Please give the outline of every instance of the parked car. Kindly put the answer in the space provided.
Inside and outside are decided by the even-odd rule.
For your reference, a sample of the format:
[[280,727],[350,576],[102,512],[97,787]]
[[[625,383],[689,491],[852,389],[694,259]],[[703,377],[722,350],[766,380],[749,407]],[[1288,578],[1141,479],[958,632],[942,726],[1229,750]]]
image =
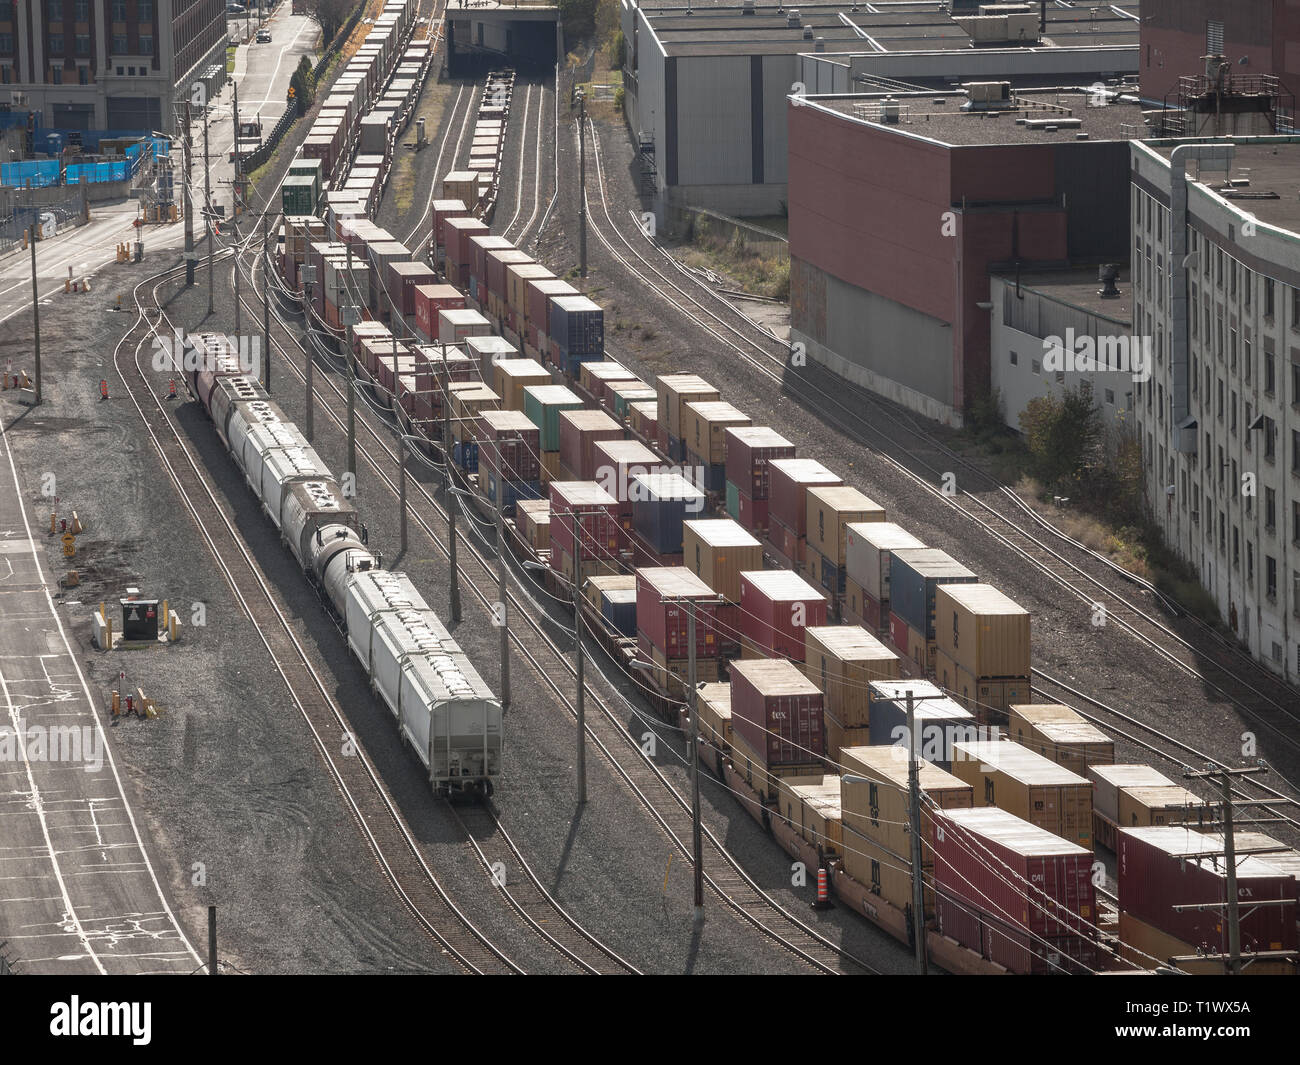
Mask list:
[[272,39],[270,31],[264,29],[258,31],[255,36],[256,43],[271,43]]

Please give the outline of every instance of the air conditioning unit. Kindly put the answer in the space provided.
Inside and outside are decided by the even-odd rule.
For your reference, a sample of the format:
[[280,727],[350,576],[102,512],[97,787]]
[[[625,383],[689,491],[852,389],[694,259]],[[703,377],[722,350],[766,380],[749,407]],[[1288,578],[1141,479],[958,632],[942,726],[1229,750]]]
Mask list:
[[28,100],[28,95],[25,91],[17,90],[11,91],[11,105],[16,108],[22,108],[27,106]]
[[1004,105],[1011,102],[1011,89],[1010,82],[1000,81],[996,82],[971,82],[963,84],[962,89],[967,93],[971,108]]
[[787,15],[787,28],[796,28],[801,26],[801,16],[799,10],[795,9],[791,9]]

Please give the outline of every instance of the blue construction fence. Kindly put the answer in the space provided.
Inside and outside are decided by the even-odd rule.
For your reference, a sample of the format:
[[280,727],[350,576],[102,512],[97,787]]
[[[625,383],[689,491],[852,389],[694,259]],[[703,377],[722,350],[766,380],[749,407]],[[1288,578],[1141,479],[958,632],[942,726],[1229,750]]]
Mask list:
[[[147,157],[151,149],[154,157],[170,155],[170,142],[163,138],[148,137],[126,147],[124,159],[67,165],[62,183],[73,185],[126,180],[134,175],[142,159]],[[0,164],[0,185],[21,188],[38,188],[60,185],[60,161],[56,159],[30,160]],[[96,141],[104,139],[108,134],[100,134]]]

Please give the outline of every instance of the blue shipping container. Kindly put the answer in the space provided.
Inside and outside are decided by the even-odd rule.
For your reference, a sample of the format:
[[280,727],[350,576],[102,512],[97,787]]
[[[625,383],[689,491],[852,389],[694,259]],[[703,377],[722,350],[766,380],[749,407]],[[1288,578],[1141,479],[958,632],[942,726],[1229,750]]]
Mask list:
[[672,555],[683,551],[683,522],[688,518],[698,518],[704,514],[705,497],[703,492],[677,474],[637,474],[630,489],[633,502],[633,525],[638,534],[660,555]]
[[846,571],[836,566],[832,565],[828,559],[821,557],[821,586],[835,595],[844,595],[846,591]]
[[[542,498],[542,494],[540,481],[526,481],[507,480],[504,485],[503,514],[513,517],[518,500],[538,499]],[[497,488],[498,474],[489,470],[487,474],[488,498],[490,502],[495,503],[497,498]]]
[[603,352],[603,311],[601,307],[585,296],[563,296],[552,299],[550,307],[547,336],[559,347],[564,364],[573,356],[600,356]]
[[890,558],[890,609],[917,631],[925,633],[927,640],[935,640],[934,621],[935,587],[942,583],[976,583],[978,577],[943,551],[931,548],[909,548],[892,551]]
[[454,443],[453,455],[455,463],[469,473],[477,472],[479,464],[479,443],[475,441],[467,441]]
[[869,686],[869,737],[871,745],[907,745],[909,739],[906,728],[906,690],[912,690],[918,733],[918,755],[947,769],[951,769],[953,743],[978,739],[977,722],[973,715],[930,681],[919,680],[871,682]]
[[686,450],[684,441],[682,439],[669,435],[668,440],[668,456],[670,460],[680,463],[684,462],[686,458]]
[[626,590],[606,590],[601,592],[601,614],[611,627],[624,636],[634,638],[637,633],[636,610],[636,589]]

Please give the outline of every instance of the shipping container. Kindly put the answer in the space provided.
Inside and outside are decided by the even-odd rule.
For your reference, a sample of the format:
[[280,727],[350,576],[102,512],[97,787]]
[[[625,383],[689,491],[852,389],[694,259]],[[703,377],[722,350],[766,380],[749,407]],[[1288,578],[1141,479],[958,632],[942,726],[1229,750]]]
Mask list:
[[612,403],[607,399],[606,386],[613,383],[637,381],[635,373],[613,360],[600,360],[581,363],[578,386],[584,391],[598,404],[612,412]]
[[548,362],[550,353],[542,351],[543,339],[549,330],[550,302],[552,298],[579,295],[577,289],[567,282],[559,279],[530,279],[526,284],[524,341],[539,352],[539,356]]
[[524,387],[524,412],[541,430],[542,452],[555,453],[557,468],[560,442],[559,415],[561,411],[582,409],[584,405],[581,399],[567,387],[559,385],[536,385]]
[[1126,787],[1120,789],[1118,827],[1125,828],[1172,825],[1186,825],[1199,826],[1212,820],[1212,812],[1207,803],[1181,785],[1173,784],[1164,786]]
[[827,618],[827,602],[821,592],[791,572],[782,570],[742,572],[740,576],[740,595],[741,621],[746,653],[762,656],[777,655],[795,662],[803,662],[806,651],[806,628],[825,625]]
[[949,697],[931,682],[919,678],[870,682],[868,689],[869,706],[868,711],[871,745],[877,746],[894,744],[908,749],[910,741],[907,729],[906,695],[912,692],[917,732],[918,754],[948,770],[952,766],[955,743],[978,739],[980,734],[974,715]]
[[[585,579],[584,583],[583,596],[592,610],[599,612],[602,594],[607,591],[631,592],[633,599],[633,617],[635,621],[635,603],[636,581],[635,574],[621,574],[619,575],[597,575]],[[635,626],[631,635],[635,636]]]
[[417,287],[430,288],[436,280],[436,274],[431,267],[421,262],[411,261],[397,261],[388,265],[387,295],[392,306],[401,317],[415,317],[417,300],[416,291]]
[[[845,529],[846,557],[845,568],[848,583],[854,585],[874,601],[877,612],[869,627],[877,631],[887,626],[887,614],[889,607],[890,554],[893,550],[925,547],[920,540],[894,522],[849,522]],[[856,616],[867,618],[867,612],[858,601],[849,601],[849,608]],[[882,615],[886,619],[883,625],[880,619]]]
[[1088,776],[1088,768],[1095,765],[1108,765],[1114,762],[1114,741],[1071,708],[1057,704],[1014,704],[1009,706],[1008,737],[1023,746],[1081,776]]
[[[639,432],[648,440],[654,440],[657,436],[655,416],[658,408],[654,401],[655,390],[639,380],[607,384],[605,391],[609,404],[615,417],[627,419],[630,427]],[[641,412],[650,414],[649,433],[632,424],[633,406],[640,406]]]
[[684,373],[660,375],[656,381],[657,418],[659,437],[658,442],[661,449],[669,452],[669,457],[677,461],[684,461],[684,454],[671,454],[668,443],[669,437],[680,439],[683,434],[682,429],[683,419],[681,407],[683,403],[719,399],[719,391],[696,374]]
[[464,202],[458,199],[437,199],[431,204],[432,216],[432,231],[437,264],[441,265],[442,256],[447,244],[446,224],[449,219],[469,217],[469,211]]
[[913,628],[922,633],[927,641],[935,641],[934,615],[935,589],[939,584],[962,583],[977,583],[978,577],[942,550],[929,548],[893,549],[890,558],[890,610]]
[[508,306],[507,271],[510,266],[536,264],[536,258],[514,247],[497,249],[488,249],[485,254],[486,277],[480,280],[486,282],[488,308],[492,314],[498,317],[504,317]]
[[471,299],[475,300],[483,311],[488,312],[487,286],[488,260],[488,251],[516,250],[511,242],[505,237],[484,232],[468,238],[469,261],[467,278],[462,279],[462,285],[466,288]]
[[441,182],[442,199],[459,200],[472,210],[477,206],[479,199],[478,174],[468,171],[454,171],[446,174]]
[[548,487],[551,511],[552,568],[560,569],[557,549],[567,553],[571,561],[576,558],[585,572],[597,572],[596,565],[617,559],[620,535],[617,519],[617,501],[595,482],[551,481]]
[[[1224,840],[1222,834],[1177,826],[1122,828],[1119,833],[1116,863],[1120,909],[1172,936],[1214,953],[1228,953],[1226,910],[1227,900]],[[1240,946],[1243,952],[1297,950],[1296,879],[1271,862],[1269,854],[1236,854],[1236,885],[1239,903]],[[1176,910],[1175,907],[1200,905],[1206,908]],[[1289,899],[1290,905],[1266,905]]]
[[535,551],[549,550],[550,542],[550,518],[549,499],[519,500],[516,505],[516,524],[527,541]]
[[935,813],[933,835],[937,930],[1016,974],[1072,973],[1098,968],[1098,951],[1092,927],[1097,917],[1091,851],[1050,834],[1005,811],[987,808],[945,810]]
[[[1028,612],[991,585],[980,583],[964,584],[938,584],[935,589],[935,637],[938,651],[951,659],[958,669],[975,679],[1027,679],[1030,675],[1030,620]],[[958,674],[954,674],[953,684],[941,679],[941,685],[950,690],[959,690]]]
[[451,431],[454,440],[474,439],[477,434],[479,417],[483,411],[499,408],[499,398],[493,390],[475,382],[458,382],[449,385],[452,397],[451,408]]
[[668,660],[689,658],[690,649],[688,634],[690,608],[686,600],[696,601],[696,658],[716,658],[717,652],[715,592],[685,567],[643,567],[636,570],[637,634],[643,637]]
[[557,365],[571,376],[577,377],[579,363],[589,360],[602,359],[604,355],[603,309],[585,295],[553,297],[549,302],[549,316],[547,334]]
[[595,445],[599,442],[623,440],[624,429],[603,410],[565,410],[559,414],[561,466],[576,480],[595,480],[599,465]]
[[439,310],[438,317],[439,341],[449,344],[457,344],[469,336],[491,334],[491,323],[480,313],[471,309]]
[[[842,748],[838,759],[843,772],[840,782],[841,814],[845,837],[844,868],[850,876],[901,909],[911,903],[911,849],[909,783],[909,758],[905,749],[895,746],[859,746]],[[918,787],[924,798],[921,806],[923,878],[926,882],[925,907],[927,916],[933,913],[933,893],[929,886],[933,872],[933,809],[972,808],[973,800],[972,787],[924,758],[918,760]],[[860,841],[871,846],[848,845]]]
[[768,539],[778,553],[791,561],[794,568],[800,569],[803,559],[803,547],[807,526],[807,492],[810,487],[839,485],[843,483],[840,477],[815,460],[794,458],[770,460],[769,464]]
[[442,310],[465,309],[464,296],[451,285],[439,284],[417,284],[414,289],[414,325],[417,335],[426,342],[430,343],[439,339],[438,312]]
[[506,409],[522,411],[524,407],[524,388],[536,385],[548,386],[551,380],[549,371],[536,360],[521,358],[494,361],[491,366],[491,380],[493,388],[502,398],[503,405]]
[[[832,625],[828,626],[811,626],[806,629],[805,673],[825,694],[828,752],[834,758],[843,744],[840,737],[844,730],[869,728],[869,686],[872,681],[896,679],[899,675],[899,657],[860,626]],[[837,735],[832,743],[832,732]]]
[[474,237],[489,234],[489,227],[479,219],[467,216],[453,216],[446,219],[444,226],[445,240],[445,267],[449,282],[463,289],[468,289],[468,271],[471,259],[470,239]]
[[619,500],[621,517],[625,529],[632,529],[632,498],[631,485],[635,475],[662,471],[662,464],[658,456],[643,444],[635,440],[612,439],[593,442],[593,455],[594,467],[592,478]]
[[505,302],[508,313],[508,325],[517,333],[522,333],[527,311],[527,300],[530,282],[535,281],[555,280],[555,276],[548,268],[534,261],[510,263],[505,268],[506,280]]
[[636,590],[606,590],[601,593],[600,614],[611,630],[624,637],[636,638]]
[[[309,175],[287,176],[281,184],[282,210],[284,215],[305,216],[315,214],[319,193],[318,180]],[[318,165],[320,160],[314,160]]]
[[680,554],[683,549],[683,524],[686,519],[704,513],[705,494],[676,471],[635,475],[630,486],[633,514],[633,526],[654,552],[663,555]]
[[482,461],[489,469],[501,470],[508,480],[540,481],[540,431],[522,412],[511,410],[497,411],[485,411],[480,415],[478,431]]
[[993,740],[956,743],[953,750],[952,773],[975,787],[975,803],[986,806],[995,806],[1091,851],[1093,841],[1092,818],[1092,786],[1090,781],[1012,741]]
[[767,427],[744,426],[726,428],[726,480],[737,486],[737,493],[746,495],[752,500],[768,500],[770,479],[769,463],[775,459],[795,458],[796,447],[774,430]]
[[1152,767],[1144,764],[1089,765],[1085,775],[1092,781],[1094,790],[1094,810],[1114,823],[1119,821],[1119,795],[1123,788],[1137,788],[1174,786],[1174,782]]
[[837,570],[844,571],[847,545],[845,526],[848,522],[861,523],[884,522],[885,510],[858,490],[846,485],[830,486],[816,485],[806,488],[806,541]]
[[783,659],[737,660],[731,664],[731,698],[733,735],[743,740],[750,750],[761,755],[766,767],[819,765],[824,752],[823,696],[795,665]]
[[493,380],[495,362],[517,359],[521,357],[517,348],[504,338],[490,334],[464,338],[462,342],[464,349],[474,362],[477,372],[485,382]]
[[782,778],[778,784],[778,813],[790,827],[794,829],[803,840],[828,859],[840,855],[843,849],[840,806],[840,782],[837,775],[822,775]]
[[704,683],[697,689],[696,706],[699,733],[705,741],[724,751],[730,748],[732,740],[731,687],[729,682]]
[[725,479],[725,468],[727,453],[727,429],[732,428],[749,427],[752,419],[731,404],[721,400],[687,401],[682,404],[683,436],[688,454],[696,456],[699,463],[706,466],[719,466],[718,487],[709,490],[721,492]]

